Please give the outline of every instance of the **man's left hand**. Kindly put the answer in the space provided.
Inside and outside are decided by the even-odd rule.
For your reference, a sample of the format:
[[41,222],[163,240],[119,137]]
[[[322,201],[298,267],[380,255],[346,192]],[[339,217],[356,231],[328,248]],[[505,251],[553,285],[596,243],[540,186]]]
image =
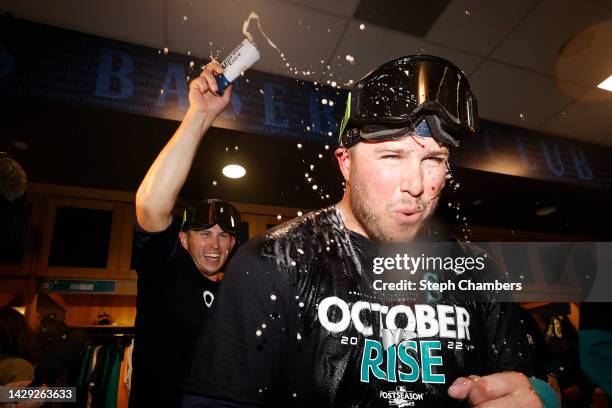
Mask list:
[[517,372],[502,372],[480,377],[475,375],[457,378],[448,390],[448,395],[456,399],[463,400],[467,400],[472,407],[485,408],[502,408],[509,407],[542,408],[543,404],[536,392],[531,386],[529,380],[524,374]]

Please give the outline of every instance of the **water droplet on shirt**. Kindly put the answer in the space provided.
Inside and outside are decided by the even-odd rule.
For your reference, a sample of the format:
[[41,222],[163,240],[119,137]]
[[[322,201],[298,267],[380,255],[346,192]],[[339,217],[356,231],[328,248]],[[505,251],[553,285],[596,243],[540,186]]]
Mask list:
[[274,294],[271,294],[270,299],[273,301],[275,301],[277,298],[278,297]]
[[[258,337],[262,335],[262,331],[261,330],[257,330],[255,334],[257,335],[255,336],[259,336]],[[262,392],[261,388],[259,391]]]

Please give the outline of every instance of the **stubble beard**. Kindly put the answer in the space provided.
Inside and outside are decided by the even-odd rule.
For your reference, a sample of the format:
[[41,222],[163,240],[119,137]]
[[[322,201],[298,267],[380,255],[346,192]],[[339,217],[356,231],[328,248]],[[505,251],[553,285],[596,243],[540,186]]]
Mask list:
[[[350,190],[349,199],[351,210],[357,221],[362,227],[367,234],[369,238],[375,241],[388,242],[409,241],[413,239],[417,236],[433,213],[434,213],[438,203],[437,196],[428,201],[425,200],[420,197],[410,199],[404,201],[416,201],[417,206],[425,212],[416,229],[412,236],[406,239],[398,239],[397,236],[385,233],[381,224],[383,220],[376,217],[373,213],[368,204],[372,202],[368,193],[360,187],[359,178],[356,173],[347,186]],[[394,203],[388,203],[385,209],[386,213],[392,211]]]

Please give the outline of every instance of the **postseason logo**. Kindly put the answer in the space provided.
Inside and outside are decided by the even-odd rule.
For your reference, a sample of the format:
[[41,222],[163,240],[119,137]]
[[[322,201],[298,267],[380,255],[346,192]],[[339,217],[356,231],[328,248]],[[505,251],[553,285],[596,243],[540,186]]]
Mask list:
[[415,407],[415,401],[422,401],[424,397],[423,393],[418,393],[409,391],[403,386],[397,386],[395,391],[380,391],[380,398],[388,400],[389,406],[401,408],[404,407]]

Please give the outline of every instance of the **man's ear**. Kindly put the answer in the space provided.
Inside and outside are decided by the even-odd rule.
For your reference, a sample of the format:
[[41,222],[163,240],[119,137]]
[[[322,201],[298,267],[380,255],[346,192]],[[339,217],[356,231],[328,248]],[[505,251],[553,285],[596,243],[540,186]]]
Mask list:
[[341,147],[335,150],[335,156],[338,162],[339,167],[345,181],[348,182],[350,173],[351,157],[348,149]]
[[185,250],[188,250],[188,237],[186,232],[180,231],[179,234],[179,239],[182,246]]
[[230,238],[230,248],[229,252],[231,252],[234,247],[236,243],[236,238],[232,236]]

